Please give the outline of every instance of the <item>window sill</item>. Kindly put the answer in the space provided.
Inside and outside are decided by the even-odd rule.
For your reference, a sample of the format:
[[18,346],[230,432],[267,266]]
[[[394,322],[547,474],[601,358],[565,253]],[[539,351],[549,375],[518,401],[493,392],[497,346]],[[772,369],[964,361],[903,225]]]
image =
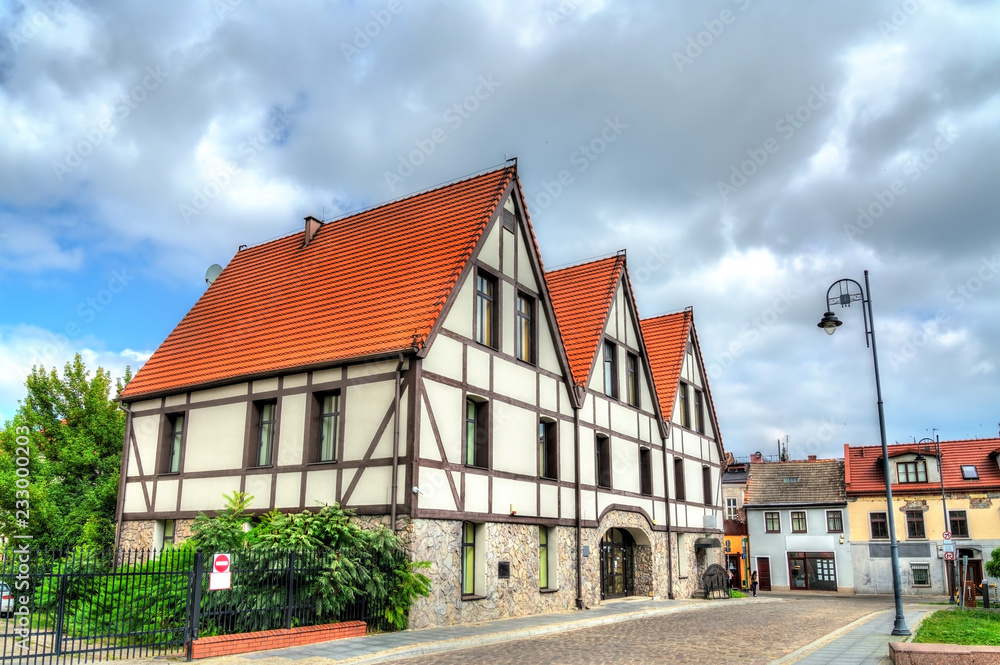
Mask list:
[[270,469],[274,468],[273,465],[253,465],[255,466],[251,466],[247,467],[248,472],[249,471],[253,470]]
[[489,471],[489,467],[487,466],[481,466],[473,464],[464,464],[465,468],[469,469],[473,469],[485,471]]
[[485,600],[486,598],[485,596],[475,595],[462,595],[461,598],[462,602],[468,601],[472,601]]
[[550,594],[558,592],[560,590],[557,588],[540,588],[539,591],[542,594]]
[[334,459],[332,460],[312,461],[307,463],[307,466],[325,465],[336,464],[339,460]]
[[160,472],[156,475],[161,476],[176,476],[180,475],[180,471],[166,471],[164,472]]

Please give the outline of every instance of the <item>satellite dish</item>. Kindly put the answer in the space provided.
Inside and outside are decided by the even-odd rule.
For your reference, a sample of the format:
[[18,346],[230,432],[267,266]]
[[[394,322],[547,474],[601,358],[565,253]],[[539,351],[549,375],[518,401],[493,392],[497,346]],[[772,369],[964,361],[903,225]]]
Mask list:
[[218,264],[212,264],[207,270],[205,276],[205,280],[208,285],[211,285],[216,280],[223,270],[222,266]]

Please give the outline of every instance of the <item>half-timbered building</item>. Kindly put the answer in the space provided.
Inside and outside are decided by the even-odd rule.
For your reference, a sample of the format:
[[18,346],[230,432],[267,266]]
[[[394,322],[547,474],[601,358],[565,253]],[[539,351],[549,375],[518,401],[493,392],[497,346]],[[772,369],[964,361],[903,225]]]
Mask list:
[[[122,400],[128,414],[119,505],[119,543],[154,548],[184,539],[196,514],[222,509],[225,495],[238,490],[253,495],[253,510],[299,511],[334,501],[357,511],[363,523],[388,525],[402,537],[413,559],[431,561],[432,594],[412,608],[410,624],[415,627],[484,620],[588,606],[620,595],[676,595],[668,530],[682,514],[685,533],[701,533],[707,527],[688,528],[695,507],[674,508],[668,490],[675,447],[645,345],[623,255],[545,274],[514,166],[508,166],[333,221],[306,218],[304,231],[240,250],[124,390]],[[709,446],[684,443],[684,458],[694,468],[699,449],[716,471],[720,456]],[[713,412],[710,439],[720,444]]]

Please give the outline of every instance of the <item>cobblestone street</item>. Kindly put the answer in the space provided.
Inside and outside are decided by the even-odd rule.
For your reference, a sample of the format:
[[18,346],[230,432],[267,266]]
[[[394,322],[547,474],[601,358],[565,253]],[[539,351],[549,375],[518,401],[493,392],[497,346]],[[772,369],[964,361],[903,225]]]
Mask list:
[[464,665],[468,663],[494,663],[498,665],[522,665],[529,662],[556,665],[576,665],[713,664],[736,661],[742,665],[769,663],[870,613],[891,608],[891,599],[882,598],[798,597],[785,597],[779,602],[737,605],[720,602],[712,608],[654,617],[495,645],[427,655],[392,662],[409,665]]

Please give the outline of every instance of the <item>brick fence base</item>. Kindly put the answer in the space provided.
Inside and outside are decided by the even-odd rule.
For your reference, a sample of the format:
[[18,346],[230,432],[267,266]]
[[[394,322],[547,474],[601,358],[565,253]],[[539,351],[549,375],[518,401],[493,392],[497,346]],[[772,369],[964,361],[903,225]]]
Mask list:
[[954,645],[950,644],[889,642],[889,658],[896,665],[993,665],[1000,664],[1000,647]]
[[366,624],[361,621],[348,621],[339,623],[227,635],[198,638],[192,643],[192,658],[197,659],[209,657],[243,653],[323,642],[347,638],[364,636],[366,632]]

